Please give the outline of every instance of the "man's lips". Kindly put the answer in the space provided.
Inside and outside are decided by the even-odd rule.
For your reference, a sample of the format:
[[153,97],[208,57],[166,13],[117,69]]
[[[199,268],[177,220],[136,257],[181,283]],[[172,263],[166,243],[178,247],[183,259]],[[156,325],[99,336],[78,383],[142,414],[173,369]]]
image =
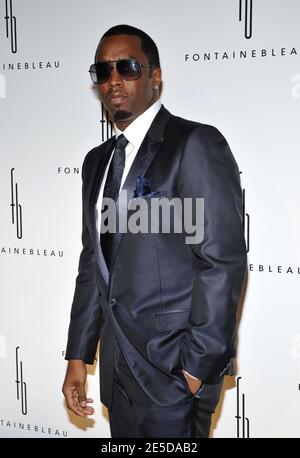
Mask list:
[[120,92],[116,92],[109,95],[109,101],[114,104],[118,104],[122,102],[127,96],[124,94]]

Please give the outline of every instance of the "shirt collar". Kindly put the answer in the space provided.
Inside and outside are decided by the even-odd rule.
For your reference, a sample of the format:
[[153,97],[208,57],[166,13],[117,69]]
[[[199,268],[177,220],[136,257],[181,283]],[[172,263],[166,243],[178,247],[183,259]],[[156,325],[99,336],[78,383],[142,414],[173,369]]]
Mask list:
[[146,110],[140,115],[122,132],[114,123],[114,128],[116,137],[117,139],[120,134],[124,134],[127,139],[135,148],[139,148],[148,130],[154,118],[158,112],[161,106],[161,102],[159,98],[156,102],[155,102]]

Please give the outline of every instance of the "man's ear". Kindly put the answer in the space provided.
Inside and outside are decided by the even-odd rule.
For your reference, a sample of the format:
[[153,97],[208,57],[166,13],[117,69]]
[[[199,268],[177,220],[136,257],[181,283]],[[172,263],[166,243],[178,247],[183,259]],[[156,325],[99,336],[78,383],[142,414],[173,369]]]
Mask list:
[[153,68],[152,71],[152,83],[153,89],[159,89],[161,82],[161,68]]

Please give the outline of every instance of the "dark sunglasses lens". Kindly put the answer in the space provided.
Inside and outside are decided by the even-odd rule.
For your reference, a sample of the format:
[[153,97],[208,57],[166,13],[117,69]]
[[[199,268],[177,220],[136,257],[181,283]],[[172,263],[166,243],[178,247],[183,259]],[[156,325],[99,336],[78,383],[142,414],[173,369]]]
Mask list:
[[109,79],[111,70],[109,64],[105,63],[95,63],[97,64],[92,64],[89,71],[93,82],[97,84],[100,84],[105,82]]
[[139,63],[135,60],[120,60],[116,65],[118,73],[122,76],[121,77],[127,80],[133,80],[138,79],[141,75],[141,69]]
[[[116,67],[119,74],[123,79],[128,80],[133,80],[138,79],[141,75],[141,68],[139,62],[135,60],[124,59],[117,62]],[[99,62],[95,64],[92,64],[89,71],[93,82],[96,84],[101,84],[106,82],[109,80],[112,69],[112,67],[109,63]]]

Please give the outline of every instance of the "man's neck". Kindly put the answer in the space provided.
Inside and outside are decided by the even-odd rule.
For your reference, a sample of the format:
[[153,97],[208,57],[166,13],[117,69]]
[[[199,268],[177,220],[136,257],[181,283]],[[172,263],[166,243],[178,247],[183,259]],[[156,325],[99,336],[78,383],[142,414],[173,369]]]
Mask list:
[[128,120],[123,120],[125,121],[119,120],[115,123],[115,124],[118,129],[122,131],[123,131],[138,117],[142,114],[156,102],[160,99],[157,97],[156,99],[151,101],[148,107],[146,107],[144,111],[140,113],[132,119]]

